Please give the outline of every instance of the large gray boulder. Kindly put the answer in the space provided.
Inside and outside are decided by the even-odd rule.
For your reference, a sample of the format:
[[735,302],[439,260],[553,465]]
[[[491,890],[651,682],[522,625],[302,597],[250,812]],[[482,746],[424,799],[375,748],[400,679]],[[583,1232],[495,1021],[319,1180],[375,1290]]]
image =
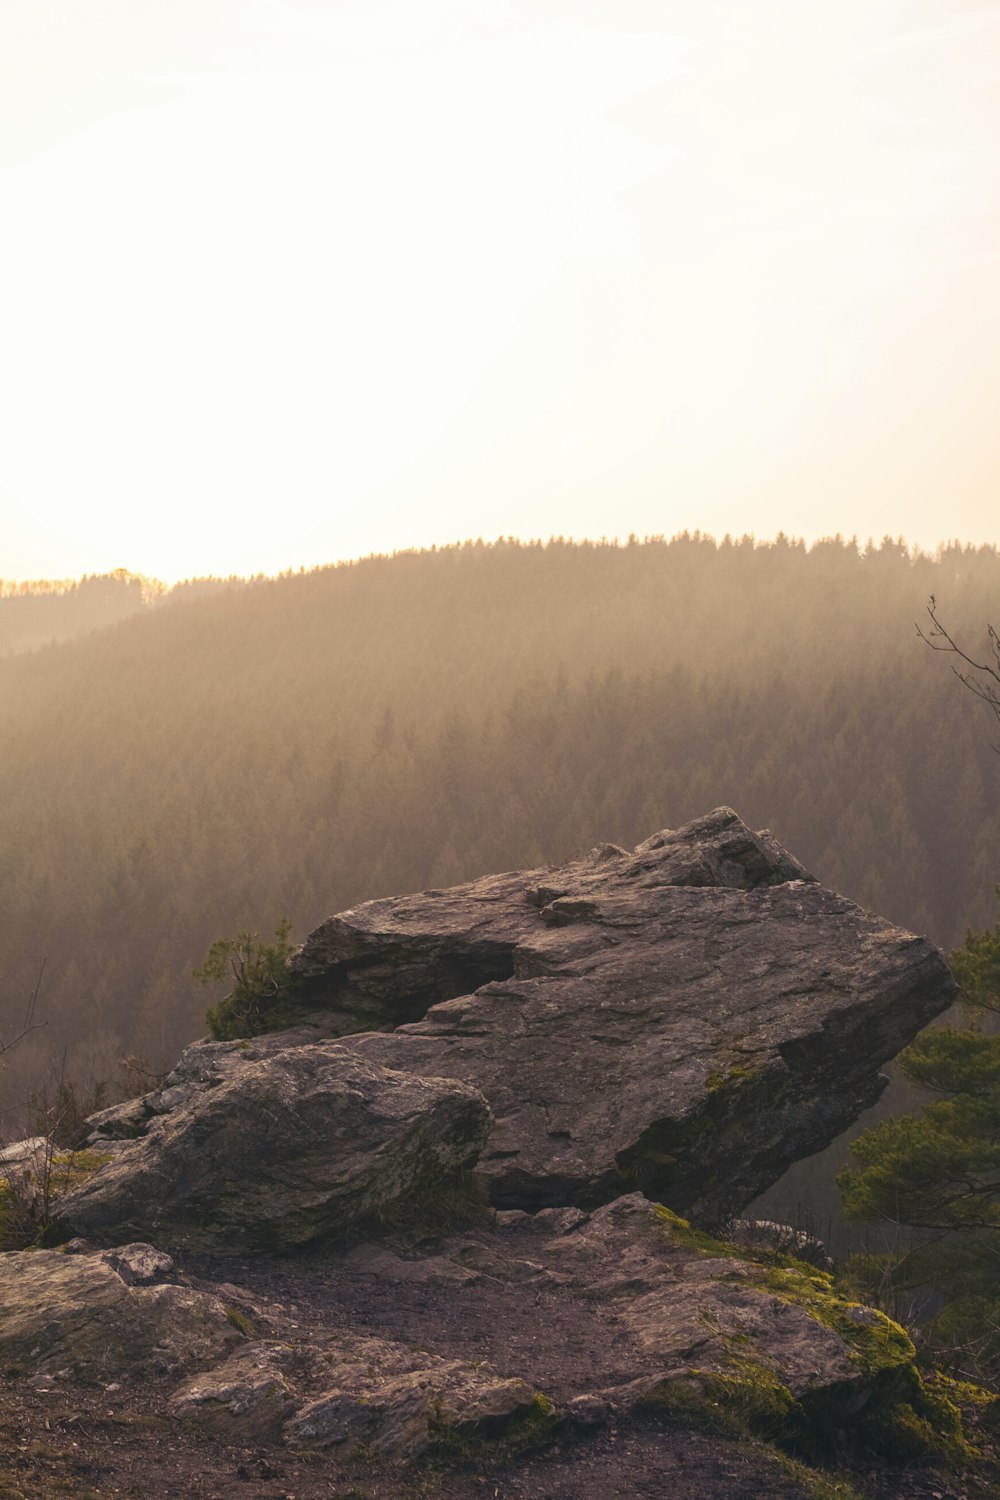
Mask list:
[[[94,1117],[92,1144],[119,1156],[57,1211],[69,1229],[114,1238],[147,1236],[171,1245],[276,1247],[346,1230],[405,1189],[426,1167],[368,1131],[332,1100],[354,1097],[351,1068],[390,1070],[402,1109],[457,1111],[456,1134],[414,1133],[443,1165],[471,1160],[484,1136],[483,1094],[496,1117],[479,1165],[497,1207],[593,1206],[637,1189],[707,1223],[735,1215],[794,1161],[824,1147],[876,1099],[884,1083],[878,1069],[951,1002],[956,988],[942,957],[927,940],[894,927],[819,885],[768,833],[754,833],[723,807],[677,831],[656,834],[631,853],[607,844],[562,867],[493,876],[451,889],[370,902],[322,923],[292,961],[312,1013],[294,1030],[236,1043],[196,1042],[157,1092]],[[328,1147],[345,1133],[363,1144],[343,1157]]]
[[723,808],[676,831],[657,834],[630,853],[608,844],[562,867],[493,876],[445,891],[374,901],[331,918],[312,934],[292,963],[310,999],[344,1033],[370,1028],[345,1044],[365,1058],[410,1073],[459,1079],[483,1091],[497,1120],[481,1163],[498,1206],[592,1205],[637,1188],[683,1212],[714,1221],[737,1211],[780,1176],[790,1163],[825,1146],[875,1100],[884,1084],[878,1069],[952,1001],[956,989],[941,955],[927,940],[892,926],[819,885],[768,833],[754,833],[729,809]]
[[[313,1042],[279,1051],[272,1037],[257,1043],[218,1044],[197,1050],[201,1072],[186,1059],[167,1106],[161,1098],[155,1111],[134,1110],[133,1129],[145,1131],[121,1145],[112,1161],[56,1205],[56,1229],[102,1242],[142,1238],[174,1248],[263,1251],[287,1249],[314,1239],[341,1238],[411,1192],[433,1188],[476,1157],[486,1140],[490,1113],[480,1093],[461,1083],[391,1071],[336,1042]],[[120,1119],[103,1123],[120,1128]]]
[[371,901],[330,918],[311,934],[290,964],[308,998],[332,1014],[329,1022],[342,1033],[387,1029],[421,1019],[432,1004],[479,989],[485,983],[546,972],[551,929],[588,923],[590,904],[618,884],[637,923],[654,914],[646,893],[666,885],[747,889],[813,877],[767,833],[753,834],[730,809],[722,808],[676,832],[666,831],[649,838],[632,856],[616,845],[604,844],[564,866],[487,876],[452,888]]

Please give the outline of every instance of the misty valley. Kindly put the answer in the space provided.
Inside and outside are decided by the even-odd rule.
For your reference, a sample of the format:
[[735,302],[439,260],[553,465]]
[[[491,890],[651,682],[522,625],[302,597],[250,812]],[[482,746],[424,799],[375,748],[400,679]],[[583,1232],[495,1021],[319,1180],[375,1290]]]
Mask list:
[[[478,542],[257,579],[205,579],[169,589],[124,572],[0,593],[0,883],[4,1029],[0,1219],[12,1281],[0,1275],[0,1350],[30,1403],[79,1386],[96,1424],[100,1367],[163,1390],[141,1417],[143,1464],[173,1430],[214,1435],[210,1458],[182,1450],[222,1486],[226,1446],[264,1439],[295,1465],[295,1496],[333,1493],[307,1459],[333,1455],[346,1494],[465,1493],[475,1467],[528,1494],[557,1451],[562,1483],[596,1500],[618,1482],[607,1438],[621,1426],[628,1469],[663,1460],[661,1418],[711,1494],[917,1495],[962,1468],[971,1494],[993,1494],[994,1253],[992,1029],[955,1003],[958,987],[929,940],[951,950],[968,997],[991,1005],[1000,964],[993,889],[1000,795],[989,717],[919,637],[931,595],[959,640],[979,641],[1000,581],[997,550],[953,545],[929,557],[900,543],[715,541],[699,534],[616,544]],[[537,1360],[517,1310],[525,1296],[567,1334]],[[123,1411],[106,1472],[141,1453]],[[366,1385],[331,1363],[331,1339],[370,1366]],[[95,1344],[73,1334],[75,1307],[100,1311]],[[904,1047],[888,1093],[878,1073]],[[310,1336],[287,1310],[308,1304]]]

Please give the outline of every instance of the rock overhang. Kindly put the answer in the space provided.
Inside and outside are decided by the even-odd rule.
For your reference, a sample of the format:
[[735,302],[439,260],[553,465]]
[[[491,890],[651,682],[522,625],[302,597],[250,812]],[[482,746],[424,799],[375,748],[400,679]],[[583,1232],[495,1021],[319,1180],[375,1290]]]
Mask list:
[[[474,1091],[490,1131],[476,1167],[496,1208],[592,1207],[636,1190],[708,1225],[739,1211],[797,1160],[824,1147],[874,1101],[883,1086],[879,1068],[952,1001],[956,988],[942,957],[927,940],[892,926],[820,885],[769,833],[754,833],[727,807],[675,830],[658,833],[631,852],[606,844],[563,866],[493,875],[446,890],[372,901],[331,918],[312,933],[291,963],[313,1012],[298,1029],[234,1043],[195,1043],[158,1094],[94,1120],[98,1135],[168,1138],[180,1118],[215,1119],[212,1093],[230,1089],[237,1115],[255,1067],[301,1046],[330,1048],[320,1059],[324,1089],[354,1065],[387,1070],[398,1093],[408,1077]],[[99,1180],[86,1193],[96,1201],[106,1189]],[[121,1164],[106,1173],[126,1181]]]
[[[568,1202],[589,1206],[637,1187],[709,1222],[739,1210],[797,1159],[823,1147],[877,1097],[883,1084],[878,1070],[953,1000],[955,988],[943,959],[927,940],[892,926],[824,887],[767,832],[755,833],[726,807],[682,827],[656,834],[631,852],[606,844],[561,867],[491,876],[445,891],[372,902],[331,919],[310,936],[293,963],[315,1002],[325,1004],[347,1043],[389,1067],[458,1078],[483,1090],[497,1120],[481,1165],[498,1205],[536,1207]],[[463,960],[472,968],[483,961],[482,982],[464,991],[453,982]],[[399,1003],[397,983],[416,979],[416,1015]],[[386,1008],[378,1023],[379,990],[388,981]]]

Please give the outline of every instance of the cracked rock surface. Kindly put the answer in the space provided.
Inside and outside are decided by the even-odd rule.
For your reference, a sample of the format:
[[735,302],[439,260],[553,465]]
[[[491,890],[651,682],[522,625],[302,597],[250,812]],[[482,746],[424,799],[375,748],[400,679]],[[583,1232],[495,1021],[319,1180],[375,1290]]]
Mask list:
[[503,1213],[458,1235],[408,1250],[381,1245],[293,1260],[158,1257],[154,1274],[171,1278],[154,1286],[131,1284],[121,1271],[153,1264],[157,1253],[148,1245],[102,1250],[20,1252],[0,1257],[0,1364],[24,1363],[33,1377],[107,1384],[173,1378],[167,1409],[172,1417],[232,1441],[258,1439],[345,1456],[361,1446],[386,1459],[414,1458],[438,1447],[531,1433],[533,1439],[591,1431],[640,1416],[681,1390],[717,1400],[720,1384],[768,1381],[801,1420],[835,1426],[900,1395],[914,1378],[914,1347],[882,1314],[842,1301],[824,1273],[765,1254],[750,1258],[697,1234],[674,1216],[634,1193],[593,1212]]
[[[116,1268],[114,1256],[101,1253],[70,1255],[54,1250],[0,1253],[0,1367],[23,1369],[29,1378],[50,1377],[108,1381],[125,1372],[134,1376],[149,1372],[160,1373],[214,1360],[239,1341],[240,1335],[227,1316],[225,1306],[212,1292],[175,1284],[133,1285],[129,1275]],[[122,1264],[127,1268],[130,1257],[128,1246]]]
[[[768,833],[753,833],[730,809],[721,808],[681,829],[656,834],[630,853],[607,844],[564,866],[493,876],[447,890],[369,902],[321,924],[292,961],[313,1012],[295,1029],[238,1043],[196,1042],[158,1092],[95,1116],[92,1143],[119,1156],[60,1211],[68,1230],[204,1245],[218,1230],[264,1246],[349,1230],[351,1214],[293,1207],[287,1232],[270,1205],[282,1190],[282,1151],[289,1160],[316,1132],[305,1111],[306,1056],[318,1078],[310,1109],[331,1112],[321,1097],[351,1065],[413,1079],[439,1113],[462,1118],[449,1161],[470,1160],[485,1131],[484,1097],[494,1116],[478,1167],[497,1207],[594,1206],[637,1189],[702,1222],[717,1223],[738,1212],[798,1159],[823,1148],[877,1098],[884,1082],[878,1070],[953,1000],[956,988],[941,955],[928,941],[893,926],[820,886]],[[395,1172],[393,1149],[376,1139],[377,1176]],[[261,1161],[260,1189],[252,1173],[229,1185],[232,1163]],[[151,1212],[130,1212],[131,1179]],[[170,1214],[155,1217],[163,1193]],[[446,1105],[444,1078],[457,1086]],[[191,1168],[194,1187],[177,1187]]]
[[894,927],[819,885],[768,833],[755,833],[724,807],[674,832],[659,833],[630,853],[608,845],[562,867],[490,877],[454,889],[369,903],[331,919],[310,936],[293,963],[310,993],[344,1029],[371,1028],[348,1044],[387,1067],[459,1079],[483,1091],[496,1119],[481,1165],[498,1206],[594,1205],[636,1188],[702,1220],[719,1221],[751,1201],[795,1160],[823,1148],[878,1096],[884,1083],[877,1071],[954,998],[955,987],[941,954],[926,940]]
[[54,1221],[61,1232],[106,1242],[143,1237],[174,1248],[287,1249],[317,1238],[342,1238],[428,1178],[438,1179],[475,1160],[486,1139],[490,1112],[480,1093],[466,1084],[391,1071],[335,1042],[313,1042],[290,1048],[218,1043],[198,1081],[174,1083],[168,1108],[148,1113],[141,1135],[120,1144],[111,1161],[55,1205]]

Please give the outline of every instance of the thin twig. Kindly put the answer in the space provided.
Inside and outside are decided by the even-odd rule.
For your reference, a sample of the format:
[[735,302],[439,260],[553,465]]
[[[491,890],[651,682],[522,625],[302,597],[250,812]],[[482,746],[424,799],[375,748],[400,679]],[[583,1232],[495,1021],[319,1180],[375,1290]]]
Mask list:
[[5,1043],[0,1037],[0,1059],[30,1033],[43,1028],[47,1023],[43,1021],[36,1021],[34,1017],[47,959],[43,958],[41,964],[37,980],[28,1000],[23,1023],[20,1030],[13,1038]]

